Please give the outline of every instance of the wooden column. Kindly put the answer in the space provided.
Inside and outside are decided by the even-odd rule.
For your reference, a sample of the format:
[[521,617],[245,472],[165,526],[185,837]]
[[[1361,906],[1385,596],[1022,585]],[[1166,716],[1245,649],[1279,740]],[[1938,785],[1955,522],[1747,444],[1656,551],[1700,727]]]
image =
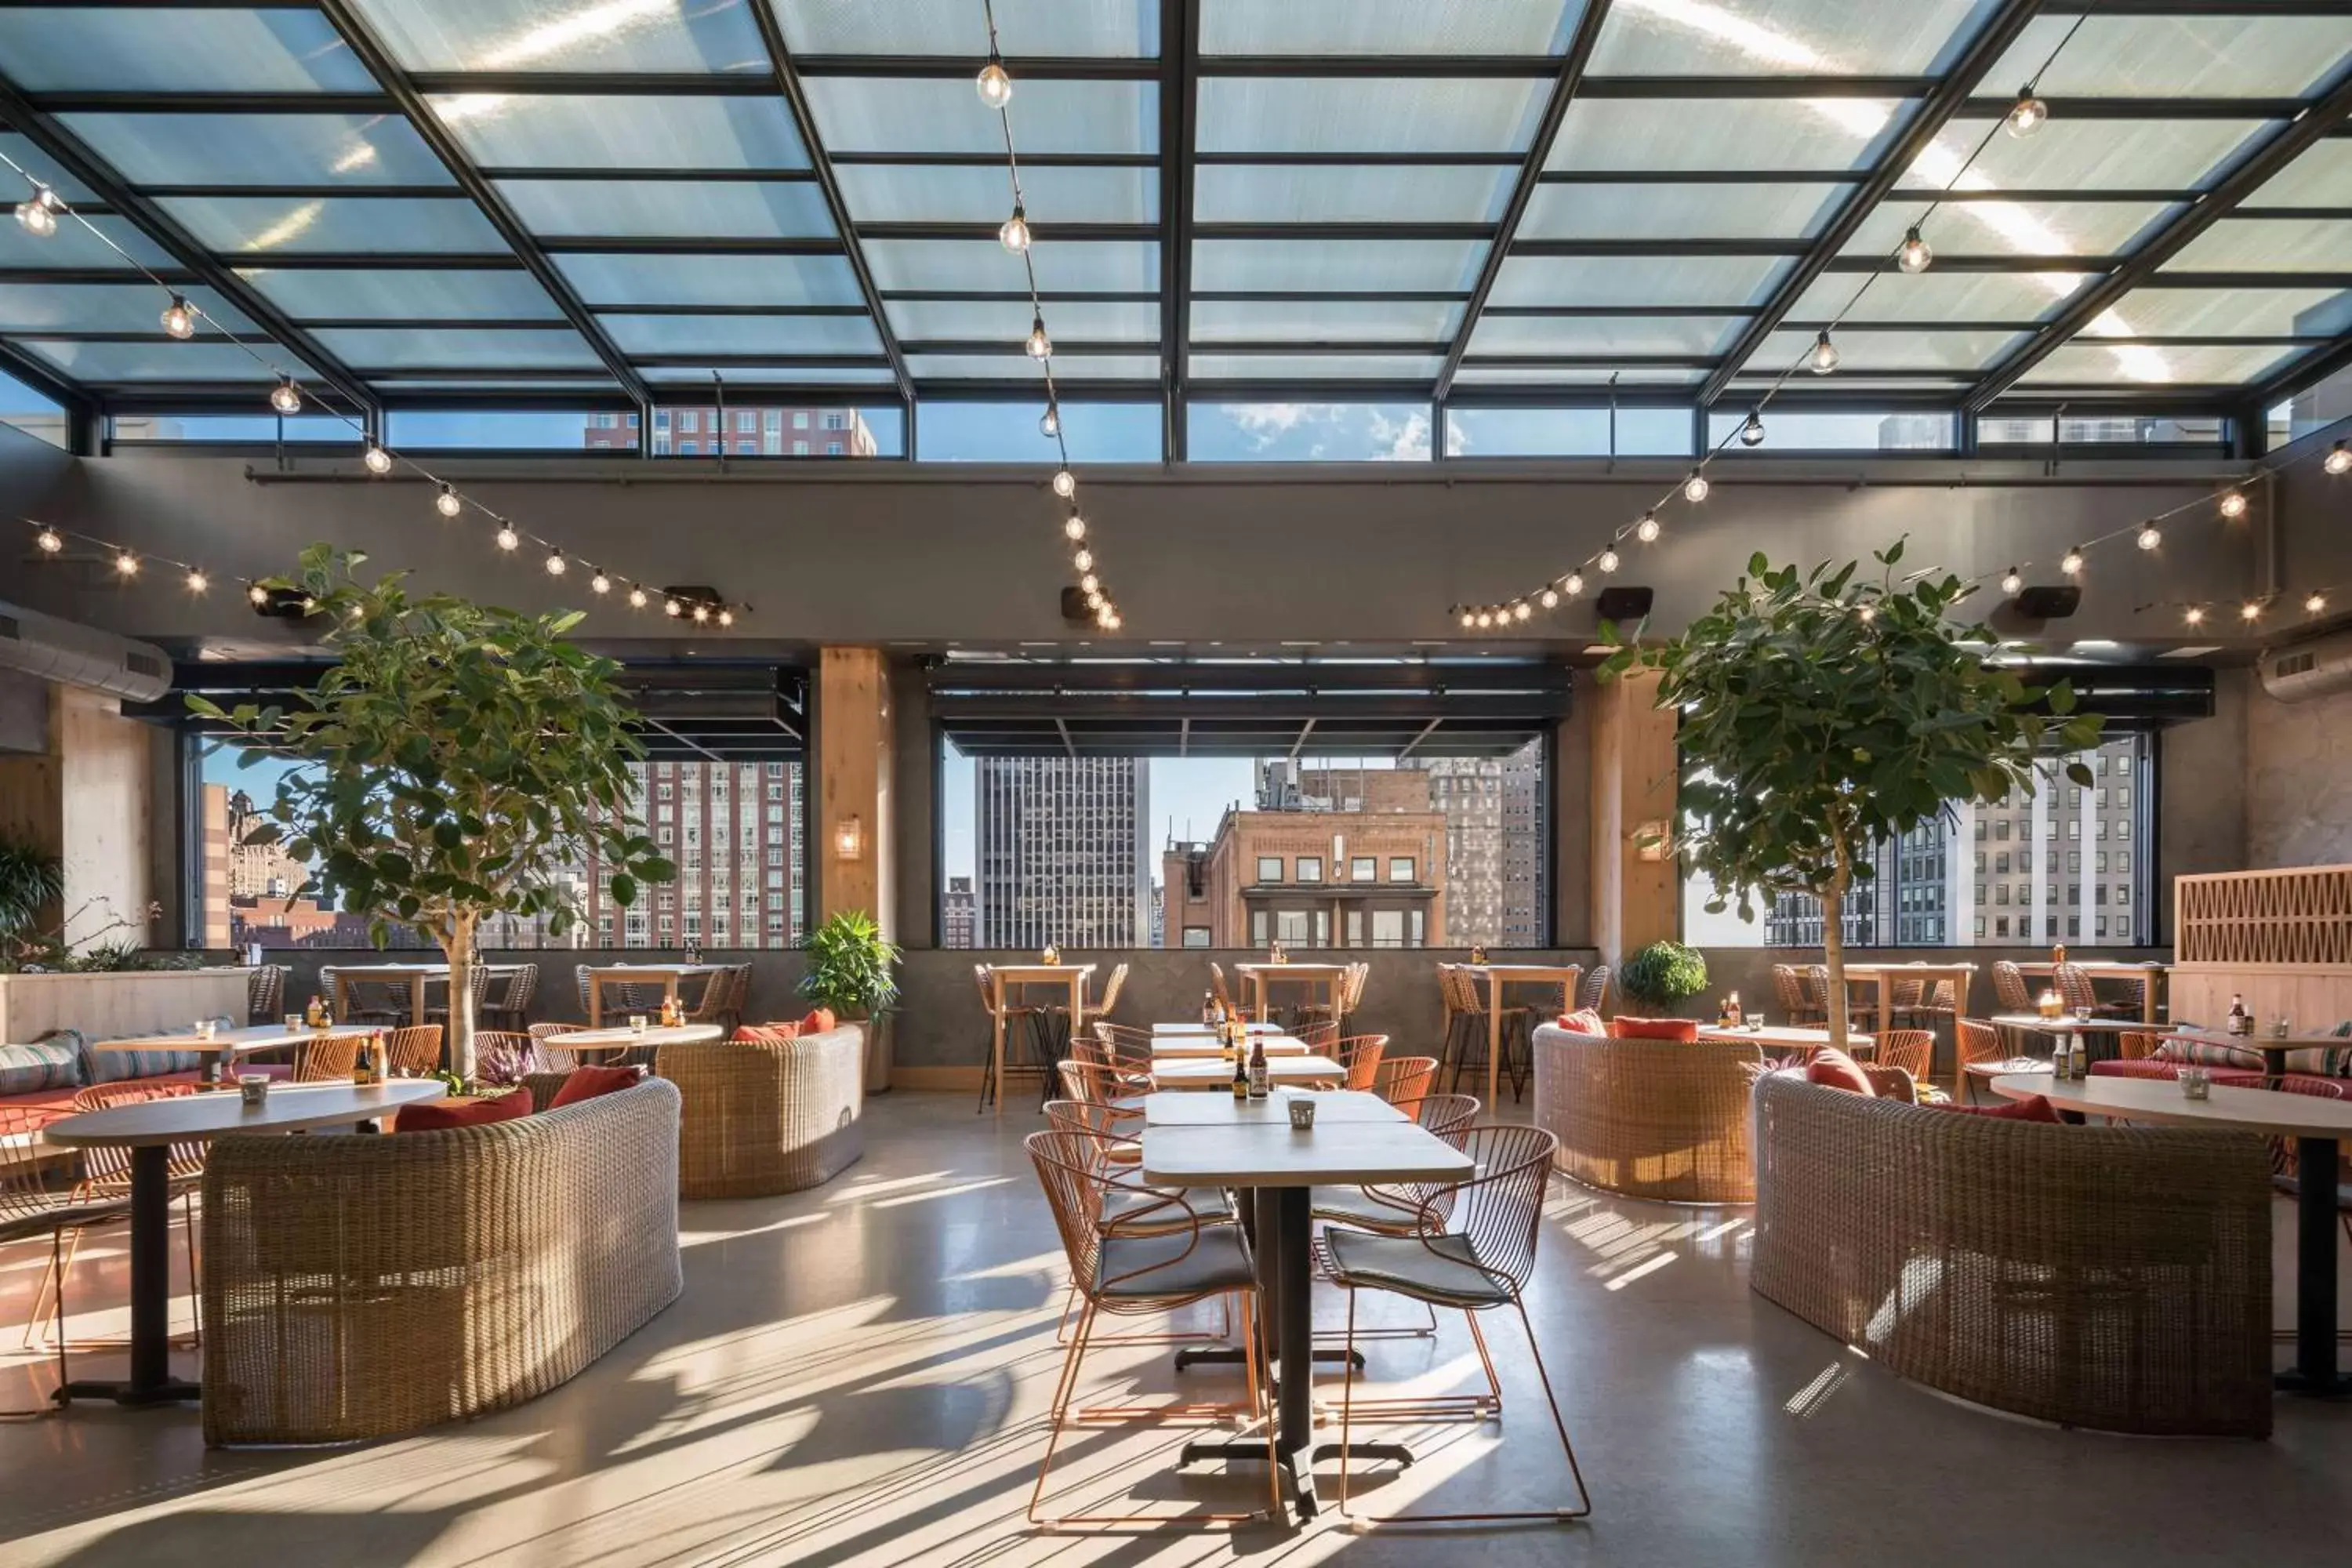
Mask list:
[[[895,940],[898,927],[895,892],[893,781],[895,749],[887,664],[879,648],[828,647],[821,649],[815,721],[818,822],[815,916],[820,920],[844,909],[872,912],[886,938]],[[857,844],[855,857],[845,853],[844,828],[853,826]]]
[[1655,705],[1657,677],[1649,673],[1633,673],[1598,686],[1591,729],[1591,852],[1592,942],[1605,963],[1614,966],[1649,942],[1679,937],[1679,876],[1669,839],[1675,822],[1677,779],[1675,714]]
[[[0,754],[0,832],[58,858],[64,865],[65,896],[61,908],[43,911],[36,929],[47,932],[70,917],[69,936],[84,946],[91,940],[143,946],[161,934],[147,931],[144,912],[152,896],[151,839],[152,795],[149,727],[121,716],[119,700],[80,689],[51,685],[47,694],[47,741],[44,752]],[[130,923],[100,933],[119,919]]]

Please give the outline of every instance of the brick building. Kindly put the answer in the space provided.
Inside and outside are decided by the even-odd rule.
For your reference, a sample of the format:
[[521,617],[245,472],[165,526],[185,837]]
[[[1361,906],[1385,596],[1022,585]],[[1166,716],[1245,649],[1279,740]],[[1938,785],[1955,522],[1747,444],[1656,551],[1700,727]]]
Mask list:
[[1388,771],[1347,775],[1367,781],[1355,800],[1380,803],[1372,810],[1227,810],[1209,844],[1171,841],[1162,856],[1163,947],[1262,948],[1277,940],[1296,949],[1445,946],[1446,819],[1428,807],[1426,778],[1417,773]]
[[[874,458],[878,450],[877,439],[861,413],[854,407],[772,406],[720,407],[663,406],[656,409],[652,449],[655,456],[763,456]],[[583,444],[590,449],[637,450],[640,416],[635,413],[603,412],[588,416]]]

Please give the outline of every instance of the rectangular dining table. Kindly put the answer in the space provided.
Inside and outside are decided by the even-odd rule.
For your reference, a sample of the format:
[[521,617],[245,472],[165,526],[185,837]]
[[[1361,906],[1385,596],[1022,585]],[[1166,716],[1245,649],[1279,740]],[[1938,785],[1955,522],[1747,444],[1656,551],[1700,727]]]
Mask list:
[[426,984],[429,979],[447,977],[448,966],[446,961],[419,963],[388,963],[335,966],[335,980],[331,1003],[334,1016],[341,1019],[350,1015],[349,988],[354,982],[405,985],[409,994],[410,1025],[422,1026],[427,1022]]
[[[1220,1058],[1154,1058],[1151,1072],[1156,1089],[1195,1091],[1228,1089],[1233,1078],[1231,1063]],[[1299,1056],[1269,1057],[1267,1064],[1270,1080],[1286,1085],[1337,1084],[1346,1081],[1346,1068],[1332,1058],[1311,1054]]]
[[1968,1017],[1970,984],[1977,967],[1973,963],[1845,963],[1843,968],[1849,989],[1848,1009],[1851,1013],[1850,991],[1853,981],[1865,981],[1874,985],[1876,993],[1876,1033],[1883,1035],[1893,1027],[1893,981],[1916,979],[1922,982],[1921,1001],[1914,1005],[1923,1011],[1933,997],[1935,985],[1948,981],[1953,987],[1955,1017]]
[[1514,984],[1560,985],[1563,989],[1563,1012],[1568,1011],[1583,972],[1581,965],[1512,964],[1486,963],[1462,966],[1474,979],[1485,981],[1489,1042],[1486,1092],[1486,1104],[1496,1103],[1502,1041],[1505,988]]
[[[1151,1053],[1154,1058],[1207,1058],[1221,1057],[1224,1048],[1223,1042],[1212,1036],[1154,1036],[1151,1041]],[[1309,1055],[1309,1047],[1294,1037],[1271,1032],[1253,1034],[1248,1037],[1253,1047],[1262,1047],[1268,1057]]]
[[1339,963],[1235,963],[1235,973],[1246,986],[1242,1010],[1264,1022],[1267,1016],[1270,986],[1276,984],[1293,984],[1322,988],[1324,999],[1335,1020],[1338,1016],[1339,986],[1349,966]]
[[208,1038],[187,1033],[135,1037],[91,1043],[89,1049],[100,1053],[165,1051],[199,1054],[205,1058],[198,1068],[200,1083],[219,1083],[225,1065],[233,1076],[236,1063],[247,1057],[296,1047],[310,1040],[362,1037],[380,1032],[377,1025],[335,1025],[322,1029],[306,1026],[289,1032],[281,1023],[217,1030]]
[[[1323,1120],[1319,1103],[1316,1126],[1303,1131],[1271,1118],[1250,1121],[1245,1109],[1229,1124],[1153,1125],[1150,1103],[1157,1096],[1146,1096],[1146,1126],[1141,1140],[1141,1179],[1156,1187],[1232,1188],[1249,1194],[1255,1212],[1253,1247],[1267,1321],[1274,1325],[1276,1405],[1274,1455],[1299,1517],[1313,1518],[1318,1510],[1311,1470],[1316,1460],[1339,1455],[1339,1445],[1314,1443],[1311,1384],[1314,1357],[1311,1295],[1312,1189],[1319,1185],[1461,1182],[1475,1169],[1469,1155],[1410,1121]],[[1263,1439],[1188,1442],[1179,1463],[1206,1459],[1264,1464],[1268,1455]],[[1402,1444],[1353,1444],[1348,1456],[1411,1464],[1413,1455]]]
[[666,1000],[676,1001],[682,979],[715,975],[728,966],[705,963],[635,963],[589,966],[587,973],[588,991],[587,999],[588,1023],[593,1026],[602,1026],[604,1015],[603,992],[607,984],[660,984]]
[[[2108,979],[2136,982],[2140,985],[2141,1027],[2158,1026],[2161,1006],[2158,984],[2169,973],[2167,966],[2159,963],[2069,959],[2067,963],[2093,980]],[[2023,976],[2052,977],[2056,965],[2048,962],[2019,963],[2016,966]]]

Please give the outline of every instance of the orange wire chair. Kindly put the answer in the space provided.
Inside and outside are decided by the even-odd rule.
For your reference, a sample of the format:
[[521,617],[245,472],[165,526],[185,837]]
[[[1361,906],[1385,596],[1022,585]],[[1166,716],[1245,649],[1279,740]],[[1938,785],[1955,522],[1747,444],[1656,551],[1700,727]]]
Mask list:
[[394,1028],[387,1033],[387,1058],[390,1071],[400,1076],[431,1076],[442,1070],[443,1026],[436,1024]]
[[1368,1093],[1375,1090],[1381,1063],[1389,1040],[1387,1035],[1363,1035],[1338,1041],[1331,1053],[1345,1073],[1344,1089]]
[[[1058,1099],[1045,1103],[1045,1111],[1050,1126],[1086,1140],[1105,1175],[1126,1175],[1140,1158],[1139,1139],[1106,1107]],[[1175,1212],[1157,1203],[1140,1204],[1121,1194],[1109,1199],[1099,1217],[1106,1233],[1150,1237],[1172,1233]],[[1098,1336],[1096,1343],[1160,1344],[1222,1342],[1231,1337],[1232,1321],[1229,1300],[1220,1299],[1223,1310],[1220,1330]],[[1206,1224],[1234,1224],[1238,1217],[1226,1193],[1206,1188],[1190,1195],[1191,1209]],[[1074,1278],[1056,1331],[1056,1343],[1067,1343],[1066,1330],[1079,1296]],[[1180,1195],[1169,1189],[1152,1189],[1165,1196]]]
[[[47,1407],[0,1412],[0,1416],[15,1419],[37,1418],[71,1403],[68,1373],[65,1288],[68,1271],[63,1238],[70,1232],[77,1240],[84,1229],[129,1218],[128,1196],[80,1201],[48,1185],[43,1165],[48,1152],[39,1140],[39,1130],[49,1116],[16,1107],[0,1107],[0,1243],[47,1235],[51,1242],[49,1269],[57,1289],[52,1327],[59,1379]],[[29,1323],[38,1323],[40,1298],[37,1294]]]

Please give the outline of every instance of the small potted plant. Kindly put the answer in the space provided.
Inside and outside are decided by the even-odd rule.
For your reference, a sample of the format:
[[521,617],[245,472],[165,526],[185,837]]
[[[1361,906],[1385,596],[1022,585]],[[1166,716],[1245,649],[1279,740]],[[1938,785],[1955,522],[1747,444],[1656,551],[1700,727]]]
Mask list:
[[832,1010],[838,1019],[866,1021],[866,1089],[871,1093],[888,1089],[892,1060],[888,1032],[888,1013],[900,994],[894,972],[900,950],[884,939],[874,918],[865,910],[851,910],[835,912],[813,930],[804,946],[809,968],[797,985],[800,993],[817,1005]]
[[1705,990],[1708,983],[1708,972],[1703,956],[1696,950],[1671,941],[1652,942],[1631,957],[1622,967],[1618,977],[1621,987],[1630,998],[1668,1014],[1683,1001]]

